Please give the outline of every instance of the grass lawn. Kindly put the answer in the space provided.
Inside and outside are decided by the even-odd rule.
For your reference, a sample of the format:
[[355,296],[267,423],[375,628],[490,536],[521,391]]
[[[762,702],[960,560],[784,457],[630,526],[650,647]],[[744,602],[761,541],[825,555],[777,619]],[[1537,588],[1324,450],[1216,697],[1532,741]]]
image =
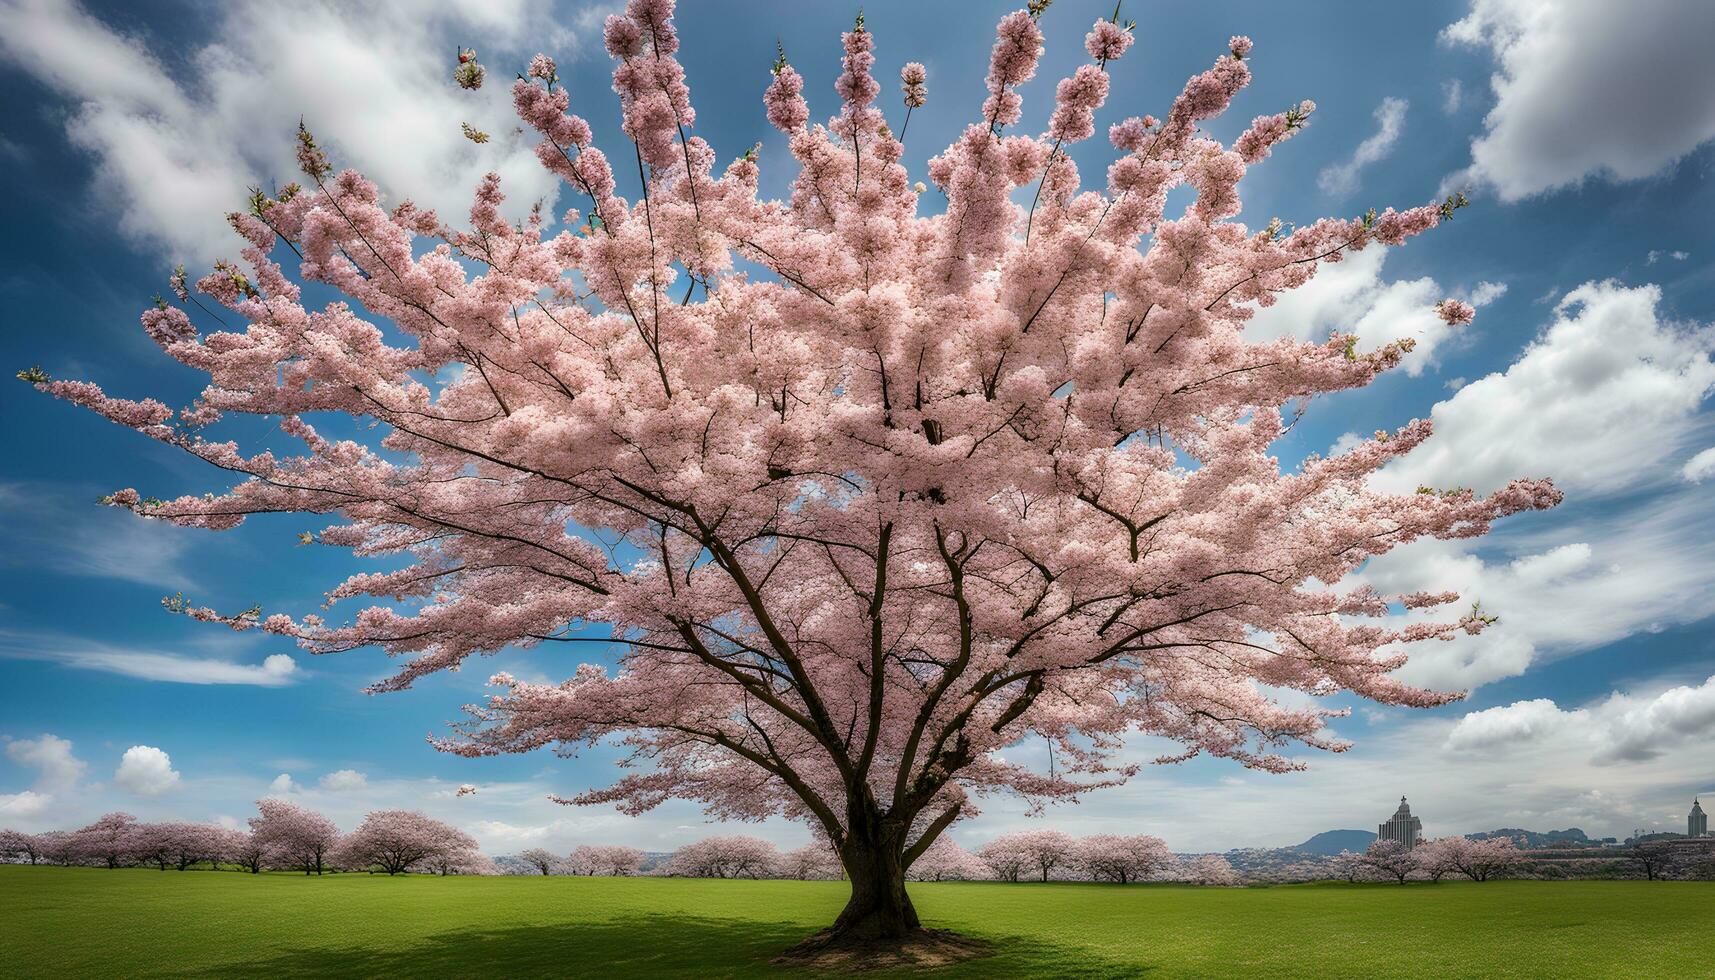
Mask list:
[[[845,900],[844,883],[540,877],[465,878],[271,875],[0,866],[0,976],[513,976],[550,974],[715,977],[769,974],[772,955],[831,920]],[[1327,884],[1241,889],[1187,887],[954,883],[913,885],[911,891],[925,923],[987,938],[997,954],[937,973],[951,977],[1129,976],[1639,976],[1708,976],[1715,971],[1715,884],[1660,882],[1502,882],[1406,886]]]

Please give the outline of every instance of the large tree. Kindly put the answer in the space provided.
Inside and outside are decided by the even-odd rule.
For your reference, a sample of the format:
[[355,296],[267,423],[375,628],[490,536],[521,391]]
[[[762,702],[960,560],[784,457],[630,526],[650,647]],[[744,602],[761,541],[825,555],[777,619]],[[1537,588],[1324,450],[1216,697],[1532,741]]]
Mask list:
[[[337,514],[312,540],[367,556],[405,555],[409,567],[351,577],[327,597],[387,599],[349,618],[221,612],[174,600],[169,607],[240,629],[260,627],[322,653],[376,645],[406,661],[381,691],[506,647],[590,643],[620,651],[556,686],[496,677],[502,690],[441,747],[473,755],[617,741],[634,751],[623,779],[573,800],[643,811],[675,796],[700,801],[718,818],[798,817],[816,823],[842,857],[852,894],[828,939],[902,937],[918,927],[904,872],[984,792],[1060,801],[1134,773],[1114,752],[1135,732],[1274,772],[1299,768],[1292,747],[1342,748],[1323,732],[1328,712],[1271,699],[1271,687],[1424,706],[1452,699],[1396,680],[1405,644],[1483,628],[1480,611],[1397,629],[1382,620],[1392,605],[1443,606],[1452,594],[1390,596],[1337,584],[1366,560],[1415,539],[1480,536],[1497,517],[1558,501],[1546,481],[1518,481],[1486,497],[1464,489],[1378,493],[1365,478],[1430,435],[1426,420],[1284,469],[1269,449],[1314,396],[1361,387],[1401,360],[1409,340],[1369,350],[1344,333],[1320,343],[1246,337],[1251,314],[1353,250],[1401,243],[1450,216],[1463,199],[1290,227],[1240,223],[1239,178],[1303,126],[1310,104],[1257,118],[1228,146],[1201,130],[1250,79],[1245,37],[1189,82],[1161,118],[1127,117],[1108,131],[1118,158],[1089,190],[1067,150],[1090,136],[1108,93],[1107,66],[1133,43],[1130,26],[1102,20],[1087,35],[1090,61],[1060,83],[1046,133],[1019,133],[1020,93],[1042,53],[1041,2],[1001,19],[980,116],[913,182],[899,137],[878,109],[872,34],[861,21],[845,35],[837,115],[812,126],[801,77],[781,56],[763,101],[800,167],[788,201],[759,200],[754,152],[716,172],[714,149],[697,136],[668,0],[633,0],[605,28],[638,196],[629,200],[544,56],[513,87],[518,112],[581,209],[556,234],[540,218],[505,221],[498,177],[482,182],[465,231],[405,202],[389,210],[361,174],[336,171],[306,129],[299,158],[308,179],[231,216],[244,252],[194,284],[243,325],[210,332],[170,302],[144,313],[144,329],[171,356],[210,375],[211,385],[184,411],[27,370],[24,379],[242,477],[229,493],[158,500],[127,488],[109,499],[149,519],[226,529],[257,513]],[[247,453],[210,432],[229,414],[276,417],[304,451]],[[326,438],[309,413],[350,415],[359,436]],[[903,70],[905,112],[927,95],[921,64]],[[349,299],[308,307],[299,280],[332,286]],[[1027,740],[1050,747],[1045,766],[1001,750]],[[1461,324],[1471,307],[1448,300],[1439,312]]]

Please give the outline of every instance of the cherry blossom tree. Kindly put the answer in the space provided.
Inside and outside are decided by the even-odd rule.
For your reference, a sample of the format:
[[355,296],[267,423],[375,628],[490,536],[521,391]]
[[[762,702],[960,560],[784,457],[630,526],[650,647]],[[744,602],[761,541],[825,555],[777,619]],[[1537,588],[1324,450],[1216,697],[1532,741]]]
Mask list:
[[1475,882],[1483,882],[1495,877],[1502,877],[1523,863],[1524,857],[1511,837],[1493,837],[1481,840],[1473,840],[1465,838],[1448,838],[1457,842],[1449,847],[1446,860],[1451,867]]
[[332,821],[320,814],[286,801],[268,798],[258,801],[259,816],[249,819],[249,825],[253,835],[269,853],[267,862],[270,866],[301,870],[307,875],[323,873],[329,858],[340,839],[339,829]]
[[1186,880],[1200,885],[1219,886],[1236,886],[1243,883],[1243,879],[1224,856],[1217,854],[1203,854],[1188,862],[1185,871]]
[[1022,855],[1029,874],[1047,882],[1053,870],[1071,865],[1077,849],[1077,843],[1071,836],[1059,831],[1044,829],[1012,833],[997,837],[991,844]]
[[420,865],[430,873],[442,876],[461,875],[496,875],[501,872],[491,859],[476,850],[475,843],[467,837],[470,846],[454,846],[441,849],[423,860]]
[[234,829],[223,830],[220,853],[224,861],[237,865],[249,873],[258,874],[267,863],[270,852],[266,842],[253,831]]
[[1030,856],[1017,844],[1016,835],[1001,835],[984,844],[976,853],[997,879],[1016,883],[1030,869]]
[[622,845],[595,845],[578,849],[586,852],[582,860],[589,868],[588,873],[613,876],[621,876],[635,874],[641,867],[645,859],[645,854],[639,849]]
[[743,835],[723,835],[703,839],[678,849],[667,862],[666,873],[684,877],[743,878],[767,878],[776,873],[780,855],[774,845],[759,838]]
[[383,810],[369,812],[359,827],[340,842],[339,863],[344,867],[356,870],[376,870],[391,876],[407,872],[438,857],[476,851],[475,841],[462,831],[417,811]]
[[[788,201],[758,200],[758,160],[748,151],[721,171],[696,125],[668,0],[631,0],[604,28],[631,154],[604,155],[544,56],[512,88],[519,116],[542,137],[537,154],[579,200],[563,231],[502,219],[499,177],[483,180],[464,231],[407,201],[384,209],[378,187],[354,171],[337,172],[308,129],[299,132],[304,179],[231,215],[242,259],[172,283],[181,304],[197,289],[239,325],[216,328],[166,300],[143,314],[144,330],[168,354],[212,379],[183,411],[28,368],[20,378],[238,476],[230,492],[162,500],[126,487],[107,499],[148,519],[221,530],[263,512],[334,516],[301,540],[409,562],[339,583],[326,599],[386,599],[347,618],[209,609],[174,596],[167,608],[243,630],[261,628],[323,653],[376,645],[405,661],[381,692],[511,645],[614,643],[624,652],[613,670],[587,664],[560,686],[496,676],[500,691],[440,746],[469,756],[618,741],[634,752],[618,782],[570,800],[640,812],[675,797],[700,801],[715,818],[797,817],[815,823],[840,853],[852,896],[822,943],[905,937],[919,927],[903,875],[980,793],[1013,792],[1043,804],[1125,781],[1137,768],[1115,756],[1128,734],[1160,736],[1182,747],[1161,762],[1207,753],[1270,772],[1298,769],[1288,748],[1340,749],[1321,710],[1269,698],[1271,688],[1427,707],[1454,699],[1395,679],[1412,643],[1483,629],[1481,611],[1396,628],[1388,610],[1447,606],[1450,592],[1391,596],[1338,584],[1368,559],[1419,538],[1472,538],[1500,517],[1560,500],[1546,480],[1519,480],[1488,496],[1457,488],[1383,494],[1366,477],[1430,436],[1421,419],[1335,455],[1282,465],[1269,449],[1316,396],[1363,386],[1402,360],[1409,339],[1368,350],[1344,333],[1319,343],[1246,337],[1251,314],[1353,251],[1400,244],[1449,218],[1464,199],[1287,226],[1240,223],[1239,179],[1302,128],[1311,104],[1257,117],[1227,146],[1203,129],[1250,79],[1250,40],[1239,36],[1156,117],[1128,115],[1107,131],[1118,158],[1090,187],[1067,150],[1092,136],[1109,93],[1107,67],[1132,44],[1130,27],[1098,20],[1084,40],[1091,59],[1059,84],[1046,132],[1020,133],[1022,94],[1043,50],[1042,1],[1001,18],[977,119],[913,183],[873,75],[876,39],[861,21],[843,35],[838,113],[812,126],[801,74],[781,56],[763,100],[799,168]],[[274,417],[303,450],[247,452],[214,431],[228,415]],[[1023,739],[1046,740],[1059,763],[1045,773],[1000,754]],[[312,426],[310,413],[357,419],[338,440]],[[622,197],[614,161],[636,158],[635,198]],[[903,109],[923,104],[926,74],[911,66]],[[304,282],[341,291],[344,301],[307,306]],[[1437,307],[1456,326],[1469,306]]]
[[47,831],[32,836],[38,849],[41,863],[53,865],[70,865],[79,863],[74,834],[66,831]]
[[1414,872],[1419,871],[1419,861],[1412,848],[1398,841],[1377,838],[1357,860],[1362,866],[1379,877],[1395,879],[1402,886]]
[[1175,858],[1161,838],[1145,835],[1124,835],[1102,834],[1083,838],[1078,841],[1075,852],[1076,863],[1091,880],[1126,884],[1144,880],[1174,865]]
[[24,862],[34,865],[43,859],[42,846],[36,835],[4,828],[0,833],[0,860]]
[[146,842],[140,839],[140,830],[136,817],[128,813],[116,811],[104,815],[90,825],[73,832],[70,843],[70,852],[75,862],[98,864],[111,869],[120,867],[138,860],[140,851]]
[[525,850],[519,854],[518,858],[537,870],[542,875],[547,876],[552,874],[556,868],[561,865],[561,859],[551,851],[539,847]]
[[782,854],[777,864],[778,870],[783,877],[799,880],[810,880],[836,878],[841,876],[842,870],[838,855],[831,848],[826,841],[812,840],[811,842]]
[[943,835],[935,840],[912,865],[908,872],[909,879],[918,881],[979,880],[990,877],[989,869],[985,862],[959,844],[951,836]]
[[1445,876],[1458,872],[1457,856],[1469,841],[1462,837],[1447,837],[1427,841],[1420,844],[1415,850],[1415,857],[1420,871],[1433,882],[1438,882]]

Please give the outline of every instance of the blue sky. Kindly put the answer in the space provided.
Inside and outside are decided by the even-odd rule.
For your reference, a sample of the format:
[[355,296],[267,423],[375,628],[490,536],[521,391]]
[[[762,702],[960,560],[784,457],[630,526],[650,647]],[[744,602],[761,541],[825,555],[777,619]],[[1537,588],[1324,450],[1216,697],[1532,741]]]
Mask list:
[[[1313,98],[1313,124],[1245,179],[1246,222],[1258,225],[1418,203],[1467,187],[1474,205],[1435,233],[1330,269],[1257,321],[1256,331],[1310,336],[1354,328],[1366,345],[1412,334],[1420,345],[1404,368],[1367,389],[1319,402],[1279,449],[1285,460],[1433,412],[1438,435],[1387,480],[1476,485],[1513,475],[1553,475],[1569,495],[1561,509],[1516,519],[1484,542],[1409,548],[1364,572],[1391,587],[1466,589],[1504,619],[1493,632],[1425,651],[1407,670],[1414,679],[1473,689],[1468,702],[1425,713],[1361,706],[1337,727],[1358,746],[1293,776],[1265,776],[1216,762],[1156,770],[1045,818],[1074,832],[1149,831],[1183,851],[1290,843],[1334,826],[1371,827],[1408,793],[1431,833],[1577,825],[1598,836],[1679,824],[1694,792],[1715,793],[1715,560],[1715,365],[1715,231],[1715,72],[1701,47],[1715,32],[1715,12],[1700,0],[1471,0],[1290,3],[1126,4],[1140,41],[1118,64],[1103,124],[1164,107],[1239,32],[1254,38],[1254,82],[1212,132],[1230,140],[1255,115]],[[378,698],[360,689],[389,670],[377,651],[313,658],[272,639],[238,636],[161,612],[160,596],[181,590],[208,605],[309,611],[354,564],[343,552],[293,546],[307,522],[268,517],[221,534],[154,527],[94,503],[123,485],[163,497],[221,487],[214,473],[163,447],[8,381],[0,402],[0,826],[63,827],[117,806],[145,815],[243,819],[259,795],[288,792],[350,824],[370,807],[416,806],[467,827],[497,854],[534,844],[621,842],[662,850],[710,832],[695,808],[676,804],[641,819],[547,802],[611,777],[610,753],[457,760],[425,744],[496,669],[557,680],[575,666],[567,651],[512,654]],[[517,207],[556,191],[512,129],[505,82],[538,49],[557,56],[575,106],[610,147],[621,139],[598,27],[607,7],[536,0],[446,5],[425,19],[402,0],[293,5],[0,0],[0,56],[13,94],[0,142],[11,191],[1,199],[0,364],[98,381],[117,394],[187,402],[201,382],[146,341],[136,319],[179,261],[196,269],[235,250],[220,214],[240,205],[245,183],[292,179],[291,133],[301,113],[335,156],[379,179],[386,193],[461,213],[480,174],[498,168]],[[814,113],[829,115],[845,5],[756,1],[686,4],[679,18],[700,133],[726,158],[761,140],[765,191],[782,192],[792,173],[760,103],[777,34],[807,81]],[[994,22],[1009,3],[866,2],[884,80],[908,59],[928,65],[930,103],[912,116],[907,161],[917,174],[977,110]],[[1037,80],[1025,89],[1027,128],[1044,124],[1055,81],[1083,60],[1082,34],[1112,7],[1097,0],[1058,0],[1043,20],[1049,47]],[[470,96],[446,78],[455,44],[478,48],[491,84]],[[957,833],[972,842],[1027,821],[1017,805],[998,800]],[[1449,294],[1480,305],[1475,325],[1448,332],[1427,308]],[[1098,173],[1112,151],[1094,139],[1077,152],[1084,173]],[[481,149],[458,137],[462,119],[496,135]],[[804,835],[784,823],[760,829],[783,843]]]

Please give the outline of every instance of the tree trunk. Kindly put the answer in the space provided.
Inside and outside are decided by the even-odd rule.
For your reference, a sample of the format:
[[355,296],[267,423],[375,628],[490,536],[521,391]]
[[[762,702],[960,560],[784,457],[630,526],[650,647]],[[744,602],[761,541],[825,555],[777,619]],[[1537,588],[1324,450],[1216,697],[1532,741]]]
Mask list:
[[851,898],[830,929],[832,941],[869,941],[899,939],[922,927],[906,890],[902,850],[897,842],[885,839],[878,842],[850,840],[841,858],[851,885]]

